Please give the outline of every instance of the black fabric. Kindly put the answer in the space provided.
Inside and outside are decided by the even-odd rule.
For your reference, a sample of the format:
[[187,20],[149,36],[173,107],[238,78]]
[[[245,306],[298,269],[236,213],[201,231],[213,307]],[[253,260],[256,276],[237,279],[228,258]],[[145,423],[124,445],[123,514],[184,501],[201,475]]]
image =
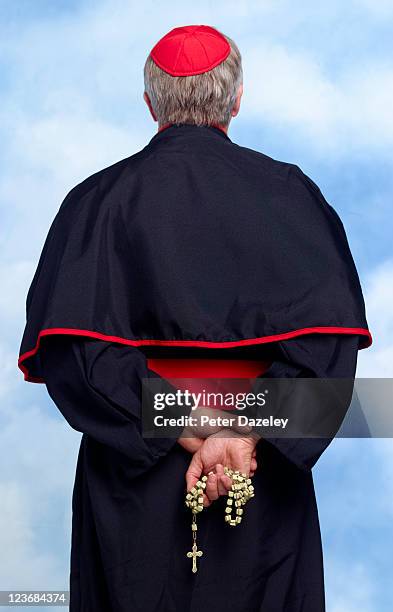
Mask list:
[[[244,521],[239,528],[231,529],[223,522],[224,504],[221,498],[199,517],[198,539],[200,548],[205,551],[195,576],[185,553],[190,549],[190,512],[184,507],[185,475],[191,456],[175,441],[143,440],[140,434],[140,396],[136,373],[144,364],[136,348],[97,341],[56,336],[44,340],[42,354],[42,368],[49,393],[69,423],[82,433],[73,498],[72,541],[70,584],[72,612],[250,612],[324,612],[323,567],[319,523],[311,472],[303,467],[314,463],[329,441],[304,440],[301,446],[294,447],[285,440],[259,442],[257,448],[258,469],[254,478],[256,496],[247,506]],[[275,345],[276,357],[265,376],[354,377],[359,338],[352,336],[314,336],[296,338]]]
[[[141,433],[141,379],[154,375],[147,367],[147,354],[160,340],[168,351],[210,350],[213,357],[225,350],[228,356],[251,355],[273,361],[265,377],[354,377],[357,350],[370,344],[361,288],[341,221],[313,181],[297,166],[236,145],[218,128],[183,125],[170,127],[155,135],[143,150],[87,178],[68,193],[50,228],[27,298],[27,320],[20,348],[20,366],[28,380],[44,381],[53,400],[72,427],[82,432],[73,497],[71,573],[71,612],[323,612],[324,603],[321,543],[311,469],[330,440],[261,440],[258,444],[258,469],[255,476],[256,497],[249,503],[242,527],[232,530],[224,523],[222,498],[200,517],[199,543],[206,553],[195,576],[185,555],[190,548],[190,513],[182,503],[190,455],[173,439],[144,439]],[[305,334],[290,339],[285,334]]]
[[143,150],[87,178],[68,193],[50,228],[27,298],[27,321],[20,349],[21,366],[31,379],[43,379],[39,350],[35,351],[40,333],[94,333],[128,342],[168,341],[217,343],[270,340],[272,336],[314,328],[350,328],[361,334],[363,347],[369,344],[362,292],[342,223],[315,183],[294,164],[283,162],[234,143],[220,129],[205,126],[182,125],[170,127],[155,135]]
[[[69,335],[45,338],[42,353],[46,353],[48,345],[55,343],[56,351],[48,350],[51,356],[50,363],[45,366],[53,372],[58,372],[55,386],[50,379],[46,386],[54,402],[59,395],[62,400],[58,404],[60,410],[71,426],[78,431],[89,434],[93,439],[114,451],[123,454],[130,462],[133,477],[147,470],[175,444],[177,438],[143,438],[141,434],[142,389],[141,382],[142,378],[158,377],[155,373],[147,369],[145,356],[137,348],[89,339],[71,342]],[[176,431],[180,435],[181,429]]]
[[[338,415],[337,430],[349,407],[351,400],[356,369],[359,346],[359,336],[346,336],[339,339],[335,336],[315,336],[304,337],[301,342],[293,340],[278,343],[278,352],[270,368],[264,373],[263,378],[313,378],[334,379],[331,388],[324,386],[325,392],[329,397],[323,399],[325,405],[328,409],[337,411]],[[274,439],[269,438],[269,443],[273,445],[300,469],[311,470],[323,452],[331,442],[333,438],[303,438],[293,439],[281,437]],[[284,414],[289,415],[296,412],[296,402],[307,402],[311,407],[312,403],[310,398],[304,398],[304,387],[298,389],[294,385],[292,394],[283,399],[281,410]],[[335,381],[340,378],[346,379],[337,392]]]

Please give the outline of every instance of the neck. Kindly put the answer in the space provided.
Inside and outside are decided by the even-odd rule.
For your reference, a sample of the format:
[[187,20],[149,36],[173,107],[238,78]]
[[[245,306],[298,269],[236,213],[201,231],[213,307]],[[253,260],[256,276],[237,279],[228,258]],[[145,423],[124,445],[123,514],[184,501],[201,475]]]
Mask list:
[[[226,134],[228,133],[228,125],[225,126],[220,124],[212,123],[214,124],[208,124],[212,127],[214,127],[221,130],[222,131]],[[159,125],[157,131],[158,133],[174,124],[170,123],[164,123],[166,124]]]

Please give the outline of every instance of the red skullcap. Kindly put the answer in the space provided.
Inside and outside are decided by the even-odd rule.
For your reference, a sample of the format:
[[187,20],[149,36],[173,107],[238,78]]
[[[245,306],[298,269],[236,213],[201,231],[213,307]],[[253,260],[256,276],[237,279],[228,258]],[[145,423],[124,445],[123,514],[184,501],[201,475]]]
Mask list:
[[228,56],[231,50],[229,43],[224,36],[213,27],[202,25],[193,25],[174,28],[156,43],[150,54],[154,62],[164,71],[173,76],[188,76],[200,74],[211,70],[224,61]]

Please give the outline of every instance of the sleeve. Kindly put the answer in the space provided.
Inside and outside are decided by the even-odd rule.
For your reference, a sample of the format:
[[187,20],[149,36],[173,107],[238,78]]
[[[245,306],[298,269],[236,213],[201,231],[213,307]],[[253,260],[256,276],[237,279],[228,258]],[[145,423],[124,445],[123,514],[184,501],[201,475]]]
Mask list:
[[142,407],[141,396],[141,379],[155,377],[155,373],[147,369],[145,357],[137,348],[98,340],[75,338],[61,335],[44,339],[41,359],[48,393],[67,421],[74,429],[127,456],[133,464],[135,476],[147,470],[170,451],[176,442],[176,435],[170,438],[146,438],[142,437],[141,416]]
[[[356,369],[360,338],[356,335],[322,335],[314,334],[280,342],[277,347],[276,357],[267,371],[263,374],[262,378],[319,378],[346,379],[345,394],[341,393],[339,410],[340,416],[344,416],[350,405]],[[313,467],[323,452],[333,439],[328,437],[322,438],[288,438],[283,437],[268,439],[286,458],[301,469],[308,471]],[[296,412],[296,402],[303,400],[295,395],[286,399],[285,411],[289,416]],[[334,404],[336,398],[332,396],[329,403]],[[301,393],[300,386],[295,389]]]

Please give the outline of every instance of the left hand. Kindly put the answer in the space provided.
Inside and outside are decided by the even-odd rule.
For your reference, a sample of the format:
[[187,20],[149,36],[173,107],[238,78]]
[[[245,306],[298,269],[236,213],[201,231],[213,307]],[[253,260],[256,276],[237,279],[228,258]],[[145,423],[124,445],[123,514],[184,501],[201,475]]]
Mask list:
[[255,455],[258,438],[254,436],[245,436],[230,430],[222,430],[206,439],[193,456],[186,475],[187,492],[193,487],[203,474],[209,474],[204,499],[204,505],[207,506],[220,495],[225,495],[232,485],[231,479],[223,473],[223,465],[252,477],[257,467]]
[[[201,417],[206,416],[217,421],[219,418],[224,419],[233,418],[233,413],[228,411],[201,406],[191,413],[196,424],[186,426],[178,440],[179,443],[184,449],[193,454],[201,448],[204,440],[218,432],[228,428],[223,425],[216,424],[201,425]],[[248,425],[239,425],[236,419],[231,429],[241,434],[248,434],[252,428]]]

